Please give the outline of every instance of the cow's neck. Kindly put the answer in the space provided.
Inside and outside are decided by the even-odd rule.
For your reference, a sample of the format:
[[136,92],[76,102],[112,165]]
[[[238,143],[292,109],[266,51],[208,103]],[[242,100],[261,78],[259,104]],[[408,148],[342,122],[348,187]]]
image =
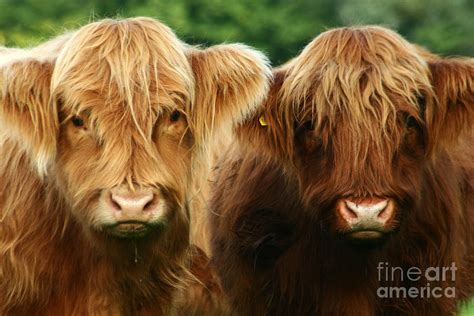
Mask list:
[[[147,240],[120,240],[112,238],[105,244],[96,240],[74,219],[65,203],[59,200],[36,211],[45,213],[39,216],[49,217],[53,212],[56,220],[46,221],[40,232],[31,237],[42,241],[43,245],[38,245],[36,257],[49,262],[34,266],[36,276],[45,277],[49,288],[42,300],[45,305],[45,314],[57,313],[64,314],[89,314],[101,309],[108,312],[120,310],[121,314],[127,315],[151,309],[154,315],[165,313],[172,300],[176,285],[180,284],[185,257],[185,246],[173,253],[169,253],[160,244],[164,238],[155,241]],[[52,198],[57,199],[59,193],[50,191]],[[41,281],[42,286],[46,286],[45,282]],[[88,307],[95,307],[90,312]]]

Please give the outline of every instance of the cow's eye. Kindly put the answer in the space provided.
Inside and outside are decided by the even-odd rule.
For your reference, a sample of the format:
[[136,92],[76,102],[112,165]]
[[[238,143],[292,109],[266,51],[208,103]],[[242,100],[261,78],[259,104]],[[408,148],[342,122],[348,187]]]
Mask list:
[[169,118],[171,122],[175,122],[178,121],[181,115],[180,111],[176,110],[172,111]]
[[411,116],[408,116],[406,120],[406,124],[407,128],[413,128],[418,127],[418,122],[416,118],[410,115]]
[[304,129],[310,131],[314,130],[314,124],[312,120],[308,120],[304,122],[302,126],[303,126]]
[[72,122],[74,126],[78,127],[82,127],[84,126],[84,122],[82,118],[78,116],[73,116],[71,119]]

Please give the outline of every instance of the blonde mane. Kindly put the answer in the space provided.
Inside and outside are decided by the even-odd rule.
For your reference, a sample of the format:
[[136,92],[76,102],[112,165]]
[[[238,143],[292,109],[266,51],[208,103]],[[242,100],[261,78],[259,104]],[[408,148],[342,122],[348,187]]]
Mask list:
[[[263,55],[244,45],[237,44],[221,45],[203,49],[186,45],[166,26],[156,20],[141,17],[122,20],[107,19],[89,24],[74,32],[29,50],[0,49],[0,81],[2,85],[0,115],[2,127],[0,138],[0,307],[0,314],[11,311],[26,314],[33,306],[46,311],[60,311],[64,314],[83,314],[102,309],[114,313],[118,307],[125,315],[142,308],[165,312],[171,307],[173,296],[189,276],[188,270],[193,253],[190,244],[190,202],[194,187],[207,177],[194,167],[204,165],[210,139],[223,129],[227,130],[255,111],[267,91],[270,72],[268,61]],[[106,199],[111,191],[119,188],[133,192],[145,188],[156,196],[157,208],[148,224],[152,227],[147,237],[122,239],[107,232],[114,222],[104,218],[114,214]],[[179,114],[177,119],[172,119],[175,112]]]

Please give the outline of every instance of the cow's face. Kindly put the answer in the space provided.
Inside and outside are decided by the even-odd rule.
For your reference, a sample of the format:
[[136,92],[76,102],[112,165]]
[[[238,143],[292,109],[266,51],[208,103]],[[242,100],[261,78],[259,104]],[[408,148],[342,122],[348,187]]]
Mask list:
[[[293,159],[301,185],[303,199],[309,210],[320,216],[332,231],[355,240],[378,240],[397,229],[407,213],[422,207],[423,180],[430,176],[426,166],[463,131],[469,128],[472,117],[474,74],[473,63],[466,60],[443,61],[419,50],[391,31],[376,27],[357,29],[338,29],[322,34],[306,47],[302,54],[276,72],[275,96],[269,98],[268,111],[262,115],[269,121],[264,129],[271,129],[275,126],[288,130],[286,141],[279,141],[289,159]],[[285,135],[274,131],[274,135]]]
[[10,124],[15,132],[7,136],[23,144],[41,174],[53,182],[69,205],[75,218],[96,234],[121,238],[139,238],[186,221],[188,217],[186,205],[191,186],[192,169],[204,155],[200,155],[212,133],[226,126],[230,127],[251,111],[265,95],[268,72],[265,58],[241,45],[224,45],[202,51],[193,49],[180,42],[168,28],[150,19],[141,18],[122,21],[104,21],[91,24],[77,31],[61,50],[58,57],[50,61],[20,60],[4,68],[6,85],[3,105],[6,110],[2,114],[5,124]]
[[[129,107],[126,100],[104,98],[99,91],[89,91],[85,93],[63,84],[61,94],[57,95],[60,121],[57,158],[55,174],[59,185],[69,201],[73,202],[72,209],[78,217],[93,225],[97,230],[123,237],[131,236],[136,237],[147,234],[152,228],[164,228],[178,212],[183,211],[190,176],[194,139],[187,122],[185,104],[191,100],[169,97],[165,89],[157,94],[161,97],[150,96],[150,105],[139,93],[132,97],[133,106]],[[187,86],[178,84],[172,94],[185,96]]]

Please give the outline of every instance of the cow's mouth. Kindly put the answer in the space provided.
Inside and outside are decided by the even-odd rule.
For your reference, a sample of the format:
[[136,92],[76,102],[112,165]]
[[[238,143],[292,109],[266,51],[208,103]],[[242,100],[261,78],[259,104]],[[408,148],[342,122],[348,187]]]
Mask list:
[[118,224],[112,225],[107,227],[107,233],[115,237],[122,238],[141,238],[146,236],[152,229],[152,228],[148,223],[139,221],[125,221],[121,222],[116,223]]
[[367,228],[365,229],[360,229],[349,231],[344,234],[344,239],[348,242],[355,246],[364,247],[370,247],[367,249],[372,249],[372,247],[383,246],[391,233],[391,231],[386,231],[382,229],[375,229]]
[[377,239],[381,238],[384,234],[383,232],[376,230],[357,230],[359,231],[354,231],[350,233],[349,234],[350,238],[360,240],[370,240]]

